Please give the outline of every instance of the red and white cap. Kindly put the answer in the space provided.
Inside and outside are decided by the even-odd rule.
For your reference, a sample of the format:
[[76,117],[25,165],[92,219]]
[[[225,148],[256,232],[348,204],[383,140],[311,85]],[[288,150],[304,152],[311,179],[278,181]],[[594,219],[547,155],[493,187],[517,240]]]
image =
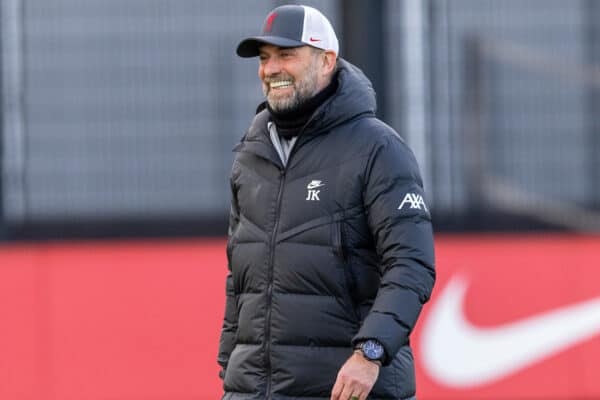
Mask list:
[[314,8],[302,5],[285,5],[276,8],[270,12],[265,21],[260,35],[247,38],[241,41],[237,48],[237,54],[241,57],[254,57],[259,55],[259,47],[265,44],[269,44],[281,47],[296,47],[306,45],[325,50],[330,50],[339,53],[339,45],[337,37],[331,23],[321,12]]

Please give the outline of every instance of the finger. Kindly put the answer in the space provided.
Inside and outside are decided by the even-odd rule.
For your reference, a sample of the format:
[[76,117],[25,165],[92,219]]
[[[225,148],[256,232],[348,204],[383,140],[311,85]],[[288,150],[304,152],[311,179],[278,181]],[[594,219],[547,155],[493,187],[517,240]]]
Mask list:
[[366,396],[361,393],[362,392],[354,391],[350,397],[349,399],[352,400],[366,400]]
[[332,390],[331,399],[332,400],[341,400],[340,396],[342,392],[344,384],[343,386],[342,382],[338,379],[337,379]]
[[345,385],[342,392],[340,396],[340,400],[350,400],[353,396],[358,397],[356,393],[359,391],[355,390],[353,386],[349,385]]

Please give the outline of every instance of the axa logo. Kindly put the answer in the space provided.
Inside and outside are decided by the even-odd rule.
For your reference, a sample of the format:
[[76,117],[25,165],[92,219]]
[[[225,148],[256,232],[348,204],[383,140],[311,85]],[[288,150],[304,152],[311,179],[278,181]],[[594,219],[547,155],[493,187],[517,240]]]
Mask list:
[[416,209],[428,211],[427,207],[422,196],[418,194],[412,193],[407,193],[398,208],[400,211],[405,207],[403,206],[408,206],[412,209]]
[[324,185],[321,180],[312,180],[307,186],[307,196],[305,200],[308,201],[320,201],[319,195],[320,191],[316,189],[323,187]]

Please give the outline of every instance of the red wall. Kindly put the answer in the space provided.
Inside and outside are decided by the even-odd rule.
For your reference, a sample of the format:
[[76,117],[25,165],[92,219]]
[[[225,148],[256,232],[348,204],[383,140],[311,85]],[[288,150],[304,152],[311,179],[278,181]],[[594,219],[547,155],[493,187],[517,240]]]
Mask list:
[[[220,384],[215,360],[224,302],[225,255],[223,241],[182,241],[104,242],[6,245],[0,248],[0,399],[177,400],[220,398]],[[600,356],[600,236],[438,236],[436,244],[439,279],[432,300],[426,307],[413,337],[417,366],[419,399],[458,398],[600,398],[600,382],[596,379]],[[452,293],[461,283],[465,290],[456,315],[449,314]],[[449,316],[465,318],[454,329],[440,321]],[[508,347],[501,341],[517,338],[528,345]],[[444,351],[448,337],[460,358]],[[522,332],[526,326],[533,338]],[[497,345],[501,353],[489,351]],[[521,357],[510,355],[513,348]]]
[[147,241],[142,243],[105,243],[24,245],[0,248],[0,399],[111,399],[178,400],[219,398],[218,369],[215,362],[219,328],[224,306],[224,279],[226,272],[222,241],[156,242]]

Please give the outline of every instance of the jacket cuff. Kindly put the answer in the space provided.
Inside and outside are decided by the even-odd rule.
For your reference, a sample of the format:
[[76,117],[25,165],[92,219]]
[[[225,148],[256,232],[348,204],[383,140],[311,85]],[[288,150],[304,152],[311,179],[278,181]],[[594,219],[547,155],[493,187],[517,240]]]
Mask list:
[[404,305],[396,312],[390,312],[391,310],[383,305],[379,305],[377,301],[365,319],[361,327],[357,333],[352,339],[352,345],[356,346],[359,342],[370,339],[374,339],[380,342],[385,350],[385,355],[383,361],[384,366],[389,365],[401,347],[409,343],[409,336],[413,328],[422,307],[417,295],[413,292],[408,290],[403,290],[395,298],[398,303]]

